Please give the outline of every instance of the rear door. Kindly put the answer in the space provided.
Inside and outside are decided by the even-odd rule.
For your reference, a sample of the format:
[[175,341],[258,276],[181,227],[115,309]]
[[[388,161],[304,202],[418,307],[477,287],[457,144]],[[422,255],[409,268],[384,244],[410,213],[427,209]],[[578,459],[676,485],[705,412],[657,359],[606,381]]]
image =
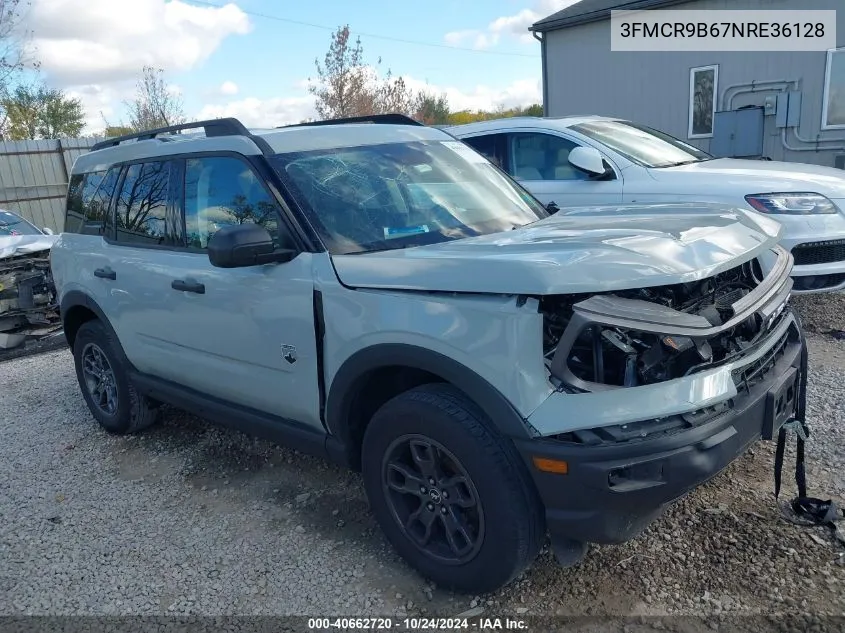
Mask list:
[[112,208],[113,198],[121,170],[119,165],[106,170],[74,174],[69,184],[67,202],[67,210],[59,247],[53,249],[51,257],[54,277],[63,295],[75,290],[91,297],[107,314],[111,314],[116,301],[114,272],[112,266],[112,259],[115,255],[114,250],[105,239],[106,224]]

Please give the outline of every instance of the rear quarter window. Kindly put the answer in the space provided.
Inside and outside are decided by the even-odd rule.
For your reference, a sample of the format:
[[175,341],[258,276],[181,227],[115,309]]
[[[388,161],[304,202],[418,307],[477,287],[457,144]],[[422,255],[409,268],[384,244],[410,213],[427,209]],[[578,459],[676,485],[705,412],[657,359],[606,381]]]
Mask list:
[[103,231],[106,218],[109,213],[111,201],[117,181],[119,168],[115,167],[108,170],[73,175],[69,184],[67,203],[67,208],[64,231],[70,233],[101,235]]

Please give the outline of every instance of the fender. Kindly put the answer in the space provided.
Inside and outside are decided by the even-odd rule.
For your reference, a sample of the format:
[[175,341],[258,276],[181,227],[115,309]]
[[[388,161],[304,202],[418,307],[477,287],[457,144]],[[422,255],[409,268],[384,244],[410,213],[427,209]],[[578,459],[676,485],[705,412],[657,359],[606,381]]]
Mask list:
[[[79,306],[85,307],[95,314],[97,317],[109,331],[114,340],[120,342],[113,327],[104,312],[94,299],[82,291],[76,290],[71,290],[62,297],[60,305],[60,317],[64,325],[68,312],[73,308]],[[67,327],[65,327],[65,338],[72,351],[72,342]],[[127,361],[119,344],[118,346],[119,350],[124,357],[122,360]]]
[[401,344],[380,344],[357,352],[348,358],[338,370],[330,386],[326,410],[326,421],[330,434],[348,442],[346,423],[353,398],[359,387],[359,380],[371,370],[392,366],[402,366],[422,370],[436,375],[453,385],[467,395],[488,417],[500,433],[513,438],[530,439],[532,435],[525,420],[502,394],[486,380],[465,366],[452,359],[437,352],[411,345]]

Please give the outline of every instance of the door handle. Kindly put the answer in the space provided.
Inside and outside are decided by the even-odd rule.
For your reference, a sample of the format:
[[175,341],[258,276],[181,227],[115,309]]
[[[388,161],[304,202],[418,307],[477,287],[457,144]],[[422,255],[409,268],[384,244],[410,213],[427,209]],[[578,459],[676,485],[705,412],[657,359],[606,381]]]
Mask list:
[[171,286],[174,290],[197,293],[198,294],[205,294],[205,285],[198,282],[178,279],[172,281]]
[[99,268],[94,270],[94,276],[100,278],[112,280],[116,280],[116,273],[112,269],[108,268]]

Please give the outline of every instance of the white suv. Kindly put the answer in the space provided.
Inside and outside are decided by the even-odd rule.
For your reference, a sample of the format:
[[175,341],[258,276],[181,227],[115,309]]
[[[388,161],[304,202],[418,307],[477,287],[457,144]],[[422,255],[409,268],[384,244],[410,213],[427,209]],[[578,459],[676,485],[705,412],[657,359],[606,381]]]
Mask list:
[[[756,440],[771,438],[786,421],[803,416],[806,347],[797,318],[789,306],[791,256],[776,244],[780,227],[766,218],[724,206],[632,206],[624,223],[613,210],[550,216],[538,202],[477,152],[443,132],[393,115],[252,132],[233,119],[202,122],[103,142],[74,163],[64,231],[51,253],[67,342],[73,350],[80,389],[95,419],[111,433],[137,432],[155,421],[161,401],[359,469],[373,510],[388,539],[416,569],[442,586],[473,592],[492,590],[507,582],[532,561],[549,532],[557,558],[566,565],[579,560],[589,542],[616,543],[636,536],[674,500],[722,470]],[[205,136],[173,134],[187,127],[203,127]],[[773,262],[768,276],[761,273],[764,259]]]

